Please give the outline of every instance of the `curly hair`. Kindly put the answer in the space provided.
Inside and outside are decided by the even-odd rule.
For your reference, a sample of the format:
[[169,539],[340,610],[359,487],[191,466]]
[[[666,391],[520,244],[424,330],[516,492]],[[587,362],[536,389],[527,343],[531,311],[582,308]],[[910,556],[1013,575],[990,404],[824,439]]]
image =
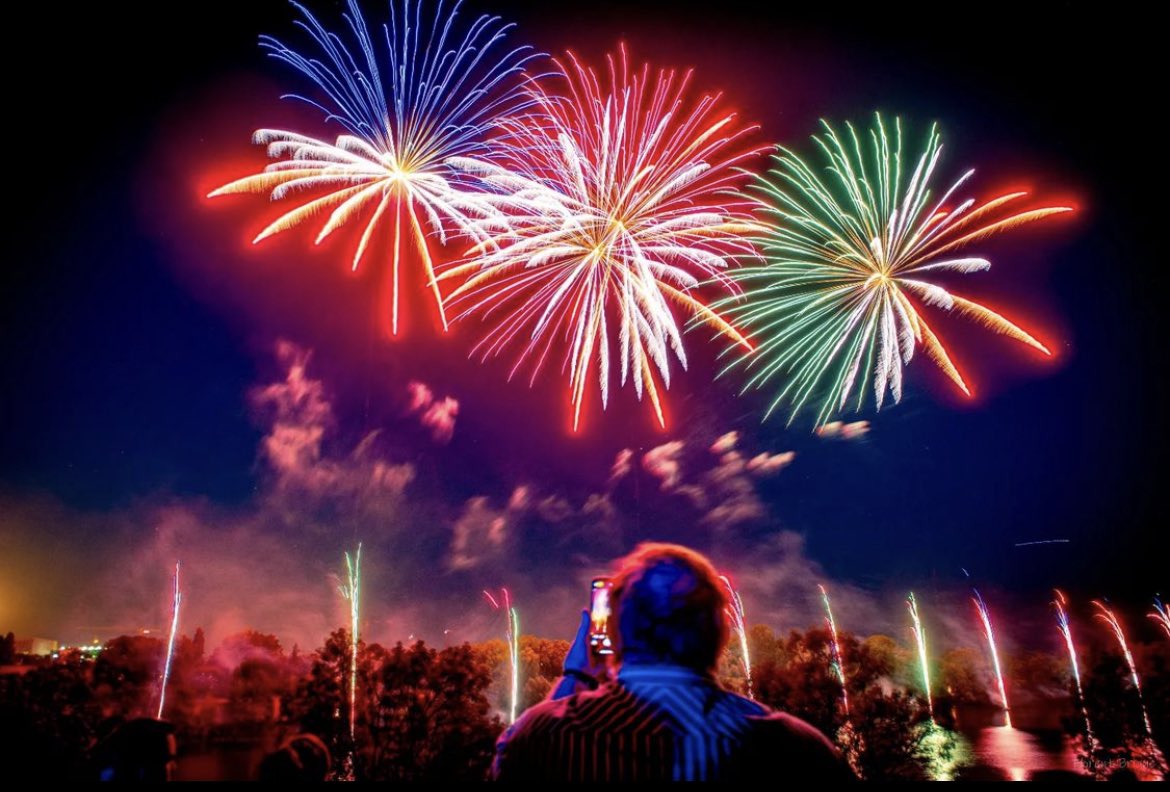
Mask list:
[[728,593],[713,565],[700,553],[679,545],[660,543],[644,543],[619,561],[612,582],[612,599],[615,618],[611,621],[616,656],[624,662],[679,665],[705,673],[714,671],[729,638],[726,610],[729,604]]

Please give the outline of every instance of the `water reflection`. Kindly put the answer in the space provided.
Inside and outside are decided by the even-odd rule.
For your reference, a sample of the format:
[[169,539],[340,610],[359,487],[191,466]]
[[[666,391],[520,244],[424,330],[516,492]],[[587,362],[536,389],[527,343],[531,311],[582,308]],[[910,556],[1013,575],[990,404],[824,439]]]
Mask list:
[[233,747],[216,746],[206,750],[181,755],[177,763],[175,774],[175,781],[247,781],[256,779],[259,764],[265,753],[259,746]]
[[1040,718],[1034,724],[1023,718],[1017,718],[1018,722],[1027,724],[1029,728],[1014,727],[1004,721],[1001,713],[983,713],[973,711],[964,713],[962,731],[971,744],[972,766],[961,774],[965,777],[996,778],[1019,781],[1072,774],[1083,775],[1074,744],[1060,729]]
[[1011,780],[1020,781],[1027,780],[1039,771],[1060,770],[1076,772],[1078,768],[1075,753],[1061,738],[1056,749],[1044,743],[1037,735],[1009,726],[986,728],[977,737],[973,752],[977,759],[1005,770]]

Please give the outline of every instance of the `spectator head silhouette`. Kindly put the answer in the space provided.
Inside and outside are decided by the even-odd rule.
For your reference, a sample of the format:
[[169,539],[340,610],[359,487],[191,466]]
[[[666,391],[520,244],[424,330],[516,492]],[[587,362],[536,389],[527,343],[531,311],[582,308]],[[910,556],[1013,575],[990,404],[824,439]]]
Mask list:
[[97,753],[100,779],[104,781],[138,781],[157,782],[172,780],[177,754],[177,746],[173,727],[170,723],[148,718],[137,718],[122,724],[98,746]]
[[611,616],[607,625],[620,669],[603,682],[596,677],[600,658],[592,650],[590,612],[582,612],[577,635],[565,658],[564,675],[548,699],[528,709],[498,741],[494,775],[497,780],[527,782],[666,781],[751,781],[777,772],[835,783],[853,778],[848,766],[824,735],[806,723],[721,687],[714,672],[730,637],[728,587],[705,557],[680,545],[644,543],[618,562],[611,584]]
[[327,745],[313,734],[300,734],[289,739],[277,750],[265,756],[260,765],[259,774],[259,781],[284,783],[295,782],[325,782],[331,768],[331,757]]
[[678,545],[645,542],[618,562],[612,593],[614,617],[611,621],[616,655],[623,665],[675,665],[706,673],[714,671],[729,638],[729,630],[725,613],[729,603],[727,590],[711,563],[699,553]]

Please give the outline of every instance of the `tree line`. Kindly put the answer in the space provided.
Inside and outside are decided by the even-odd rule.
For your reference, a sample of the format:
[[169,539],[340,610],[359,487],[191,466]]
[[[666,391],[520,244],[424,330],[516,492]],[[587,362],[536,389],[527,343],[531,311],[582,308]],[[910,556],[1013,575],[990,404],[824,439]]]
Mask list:
[[[250,630],[231,636],[208,652],[202,629],[177,641],[164,718],[174,724],[181,752],[211,751],[242,747],[270,750],[291,733],[313,733],[327,743],[335,760],[351,756],[356,777],[380,781],[465,781],[485,778],[511,695],[507,647],[502,640],[435,648],[420,642],[390,646],[359,642],[354,737],[349,734],[349,634],[339,628],[316,651],[286,650],[276,636]],[[967,758],[957,731],[964,708],[992,707],[988,670],[979,651],[958,647],[940,656],[932,667],[934,719],[926,703],[914,654],[889,636],[839,635],[845,691],[832,663],[831,634],[821,627],[780,635],[758,624],[748,633],[752,670],[751,694],[764,704],[807,720],[836,742],[859,775],[870,780],[912,780],[964,775]],[[112,639],[94,660],[70,651],[51,661],[31,661],[0,674],[0,719],[10,768],[51,768],[55,778],[87,779],[94,748],[129,718],[154,715],[165,644],[154,637],[135,635]],[[1097,739],[1089,745],[1071,679],[1059,657],[1036,651],[1008,658],[1009,689],[1016,707],[1030,702],[1057,710],[1091,769],[1147,760],[1140,705],[1121,657],[1103,649],[1085,657],[1086,703]],[[560,673],[568,642],[522,635],[520,643],[521,710],[545,698]],[[1170,654],[1160,644],[1138,648],[1145,675],[1145,694],[1155,736],[1170,730]],[[748,694],[747,678],[739,647],[733,643],[720,664],[719,677],[725,687]]]

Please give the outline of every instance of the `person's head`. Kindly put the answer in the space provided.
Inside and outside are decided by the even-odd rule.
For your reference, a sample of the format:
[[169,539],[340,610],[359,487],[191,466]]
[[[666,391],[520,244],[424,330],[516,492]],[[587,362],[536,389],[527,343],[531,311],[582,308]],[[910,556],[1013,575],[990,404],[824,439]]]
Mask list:
[[300,734],[289,739],[278,749],[264,758],[259,767],[259,780],[265,782],[322,782],[326,780],[331,767],[330,751],[321,739],[312,734]]
[[137,718],[124,723],[103,740],[96,749],[99,778],[104,781],[169,781],[174,773],[177,749],[174,727],[169,723],[151,718]]
[[729,602],[726,588],[711,563],[699,553],[679,545],[656,543],[644,543],[618,562],[612,589],[615,656],[624,664],[667,664],[683,666],[705,673],[714,670],[729,638],[729,630],[725,612]]

